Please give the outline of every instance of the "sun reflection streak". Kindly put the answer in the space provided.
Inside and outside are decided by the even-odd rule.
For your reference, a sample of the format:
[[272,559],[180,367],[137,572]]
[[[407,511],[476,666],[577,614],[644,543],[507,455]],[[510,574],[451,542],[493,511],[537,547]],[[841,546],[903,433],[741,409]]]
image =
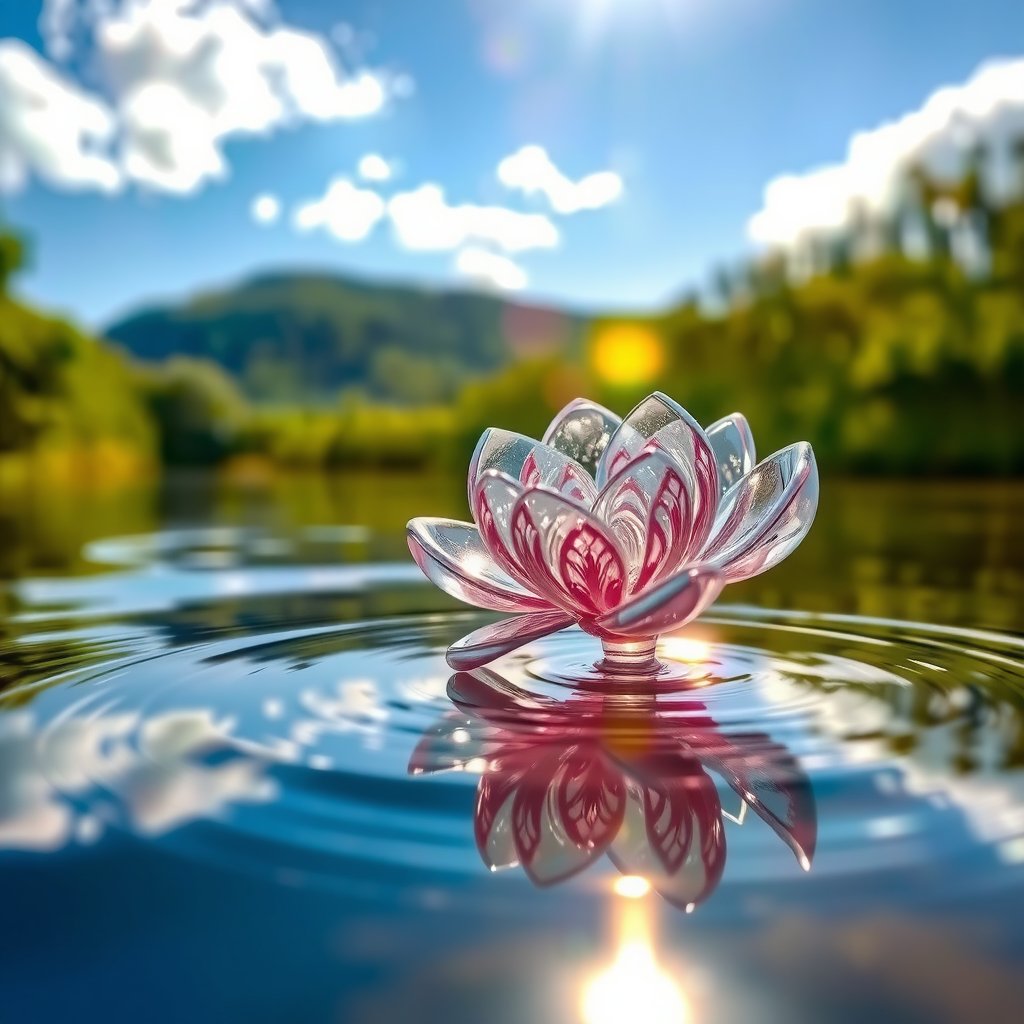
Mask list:
[[[581,996],[580,1011],[583,1024],[622,1024],[629,1020],[639,1019],[648,1024],[685,1024],[692,1019],[688,1003],[680,986],[657,962],[652,934],[652,904],[636,893],[618,904],[619,914],[616,924],[616,951],[611,964],[591,977],[584,986]],[[642,882],[640,876],[631,876]]]

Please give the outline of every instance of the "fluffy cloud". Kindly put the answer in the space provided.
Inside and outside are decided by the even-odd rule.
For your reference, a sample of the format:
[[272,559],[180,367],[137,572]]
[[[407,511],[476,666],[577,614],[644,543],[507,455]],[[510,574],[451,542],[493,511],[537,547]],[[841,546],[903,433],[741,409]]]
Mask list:
[[536,145],[527,145],[501,161],[498,167],[498,178],[506,187],[529,194],[542,194],[556,213],[571,214],[583,210],[600,208],[617,200],[623,193],[623,184],[619,175],[611,171],[593,172],[574,182],[560,171],[543,147]]
[[[101,4],[96,0],[49,0],[41,21],[45,39],[55,57],[67,56],[74,39],[85,34],[91,42],[88,56],[103,80],[104,98],[89,95],[65,79],[35,53],[6,40],[9,87],[0,90],[0,123],[4,128],[0,185],[20,185],[29,169],[52,183],[113,187],[111,173],[164,191],[187,193],[228,172],[222,144],[231,136],[265,134],[298,120],[329,121],[370,116],[381,110],[387,99],[388,81],[368,69],[346,75],[323,38],[281,24],[269,0],[123,0]],[[35,113],[40,108],[54,112],[44,127]]]
[[908,169],[919,165],[941,179],[962,174],[970,148],[982,143],[990,151],[985,186],[996,199],[1015,188],[1013,142],[1024,133],[1024,60],[986,62],[965,84],[940,88],[918,109],[898,119],[851,137],[845,161],[801,174],[780,176],[766,185],[762,209],[747,223],[751,240],[769,246],[788,247],[814,235],[843,229],[857,216],[886,214],[899,202]]
[[264,193],[254,198],[250,210],[253,219],[259,224],[273,224],[280,218],[281,206],[279,199],[272,194]]
[[440,186],[428,182],[414,190],[395,194],[388,203],[387,210],[398,240],[406,249],[436,251],[455,250],[470,242],[485,242],[509,252],[519,252],[537,248],[555,248],[559,241],[559,233],[554,224],[544,215],[517,211],[502,207],[467,204],[452,205],[447,202]]
[[482,284],[502,290],[521,290],[527,283],[527,275],[519,265],[507,257],[486,249],[470,246],[459,251],[456,257],[455,265],[458,272]]
[[334,180],[322,198],[302,205],[297,209],[294,219],[296,227],[304,231],[322,228],[340,240],[347,242],[362,241],[385,214],[385,201],[374,191],[357,187],[349,179],[339,178]]
[[84,92],[58,72],[32,49],[16,40],[8,39],[0,42],[0,190],[12,191],[23,186],[31,173],[58,187],[114,191],[121,183],[121,174],[115,163],[103,153],[115,133],[115,118],[107,105]]
[[368,181],[386,181],[392,177],[392,168],[384,158],[377,154],[370,153],[363,156],[360,160],[358,166],[358,172],[361,178]]

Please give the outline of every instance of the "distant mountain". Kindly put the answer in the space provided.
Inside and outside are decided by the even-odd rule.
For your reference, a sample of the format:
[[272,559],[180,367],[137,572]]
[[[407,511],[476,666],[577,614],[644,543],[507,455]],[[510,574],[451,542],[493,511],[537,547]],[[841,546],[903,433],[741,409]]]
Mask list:
[[451,400],[467,377],[493,372],[515,359],[532,354],[571,353],[580,343],[584,320],[577,315],[505,301],[498,297],[480,293],[428,291],[409,286],[381,285],[331,275],[283,273],[263,276],[175,305],[146,309],[108,327],[104,334],[143,361],[160,361],[179,355],[210,359],[228,370],[252,399],[272,401],[311,400],[333,401],[344,389],[357,388],[377,399],[407,403]]

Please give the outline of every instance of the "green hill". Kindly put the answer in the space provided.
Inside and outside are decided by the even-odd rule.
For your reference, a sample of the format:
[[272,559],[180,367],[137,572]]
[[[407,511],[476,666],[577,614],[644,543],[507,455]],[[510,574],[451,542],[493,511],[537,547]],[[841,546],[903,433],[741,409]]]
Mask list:
[[418,405],[452,400],[468,378],[489,374],[524,356],[571,353],[579,344],[582,321],[578,316],[507,302],[489,295],[460,292],[438,292],[407,287],[372,284],[325,274],[281,274],[259,276],[234,287],[206,293],[181,305],[147,309],[110,326],[104,333],[140,360],[157,363],[176,355],[213,360],[237,379],[246,395],[258,401],[335,401],[340,391],[358,389],[373,399]]

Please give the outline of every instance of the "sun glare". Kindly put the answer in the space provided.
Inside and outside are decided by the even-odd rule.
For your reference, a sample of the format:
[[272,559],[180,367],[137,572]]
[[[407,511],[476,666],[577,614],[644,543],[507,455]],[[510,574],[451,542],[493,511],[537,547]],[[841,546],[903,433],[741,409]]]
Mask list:
[[[651,901],[640,899],[651,887],[641,876],[624,876],[618,881],[637,891],[628,893],[632,898],[616,905],[616,945],[614,959],[607,967],[594,974],[584,986],[580,998],[580,1013],[583,1024],[623,1024],[636,1020],[649,1024],[686,1024],[692,1017],[686,997],[674,978],[660,966],[655,955]],[[615,890],[618,895],[626,895],[617,884]],[[640,893],[640,883],[644,883],[645,891]]]
[[625,1024],[629,1021],[641,1020],[646,1024],[683,1024],[690,1020],[689,1009],[681,991],[672,978],[659,968],[649,944],[632,939],[621,946],[612,965],[595,976],[584,989],[581,1007],[583,1024]]
[[639,899],[649,894],[651,890],[650,882],[642,876],[636,875],[623,875],[616,879],[612,886],[616,895],[629,899]]
[[660,339],[656,332],[640,324],[610,324],[598,329],[592,345],[591,357],[595,370],[608,383],[620,386],[646,385],[655,379],[664,366],[664,350]]
[[700,664],[708,660],[712,651],[711,644],[704,640],[695,637],[679,636],[668,636],[661,639],[661,653],[663,657],[673,661],[695,664]]

